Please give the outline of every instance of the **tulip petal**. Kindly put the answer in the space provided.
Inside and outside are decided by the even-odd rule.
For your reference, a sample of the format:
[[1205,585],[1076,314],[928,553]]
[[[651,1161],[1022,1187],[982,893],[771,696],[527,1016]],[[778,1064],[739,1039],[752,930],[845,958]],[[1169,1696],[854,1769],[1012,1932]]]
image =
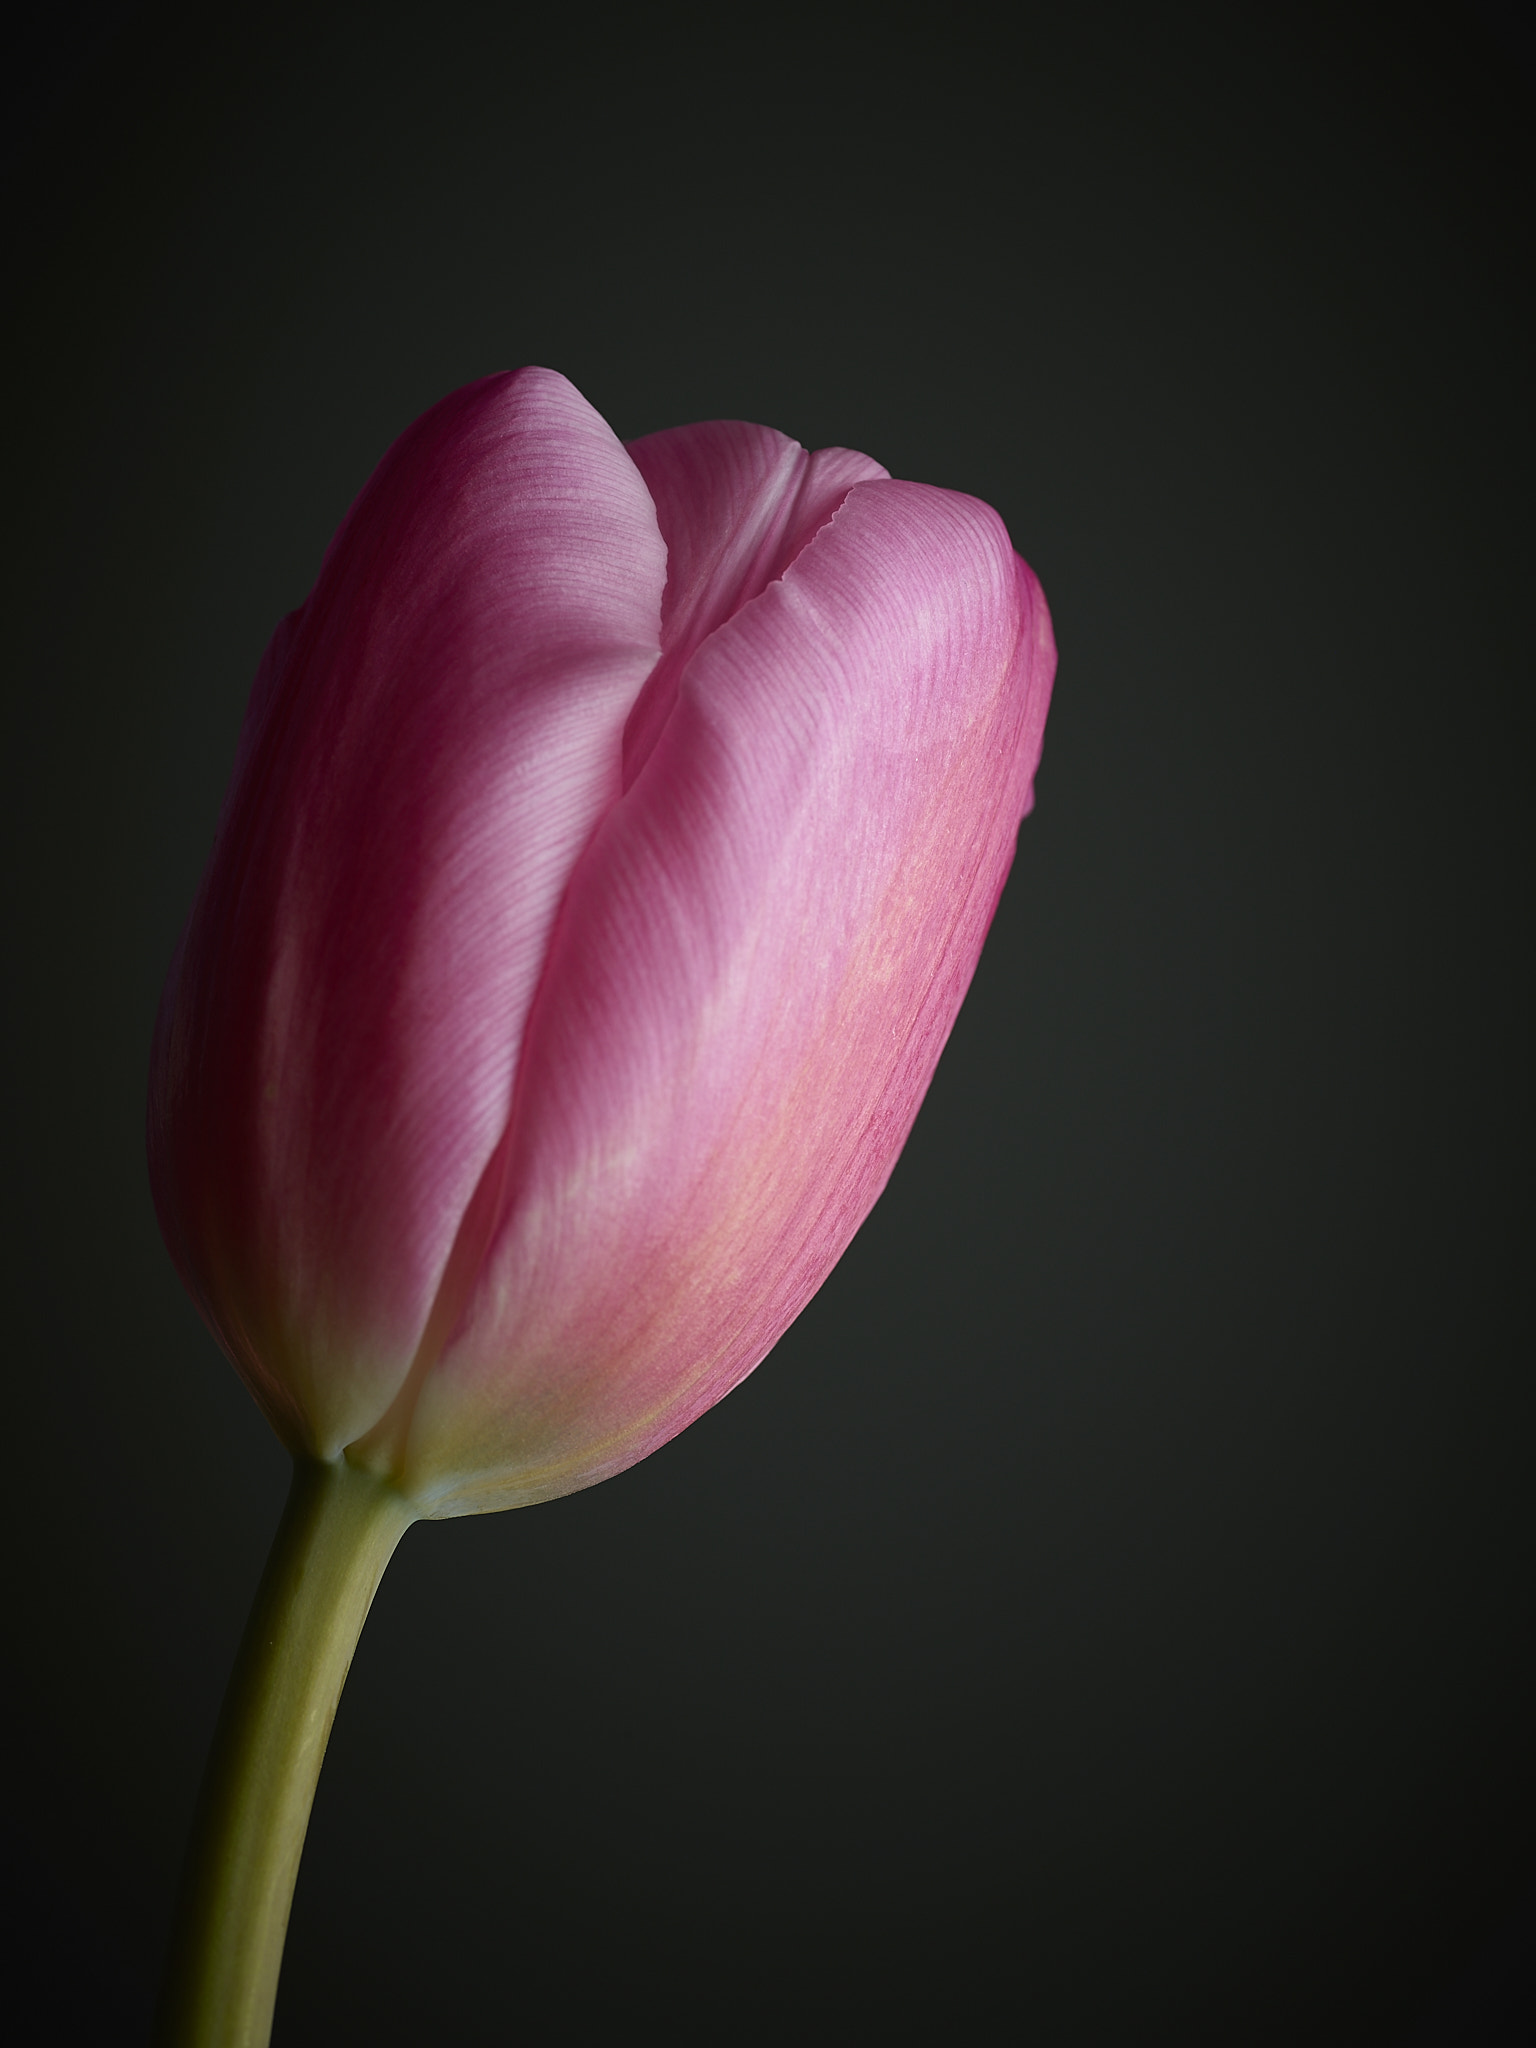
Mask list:
[[651,492],[668,552],[668,575],[662,615],[662,657],[633,711],[624,736],[624,788],[632,785],[672,711],[680,676],[697,648],[715,629],[784,572],[820,527],[829,521],[854,483],[887,478],[884,468],[862,453],[835,447],[812,452],[772,429],[741,422],[715,421],[664,431],[628,444],[628,450]]
[[695,647],[646,762],[578,864],[526,1036],[496,1233],[463,1320],[420,1390],[399,1477],[428,1513],[450,1515],[547,1498],[591,1483],[642,1458],[714,1403],[758,1363],[824,1278],[881,1190],[908,1131],[971,976],[1008,867],[1038,758],[1055,655],[1044,600],[992,511],[973,500],[916,484],[859,482],[786,570]]
[[161,1009],[151,1101],[151,1173],[167,1241],[199,1305],[281,1432],[294,1447],[330,1456],[374,1423],[404,1382],[440,1295],[452,1245],[506,1127],[525,1023],[573,865],[620,788],[622,729],[658,656],[666,557],[649,494],[613,432],[562,377],[528,369],[458,391],[414,424],[391,449],[337,533],[309,602],[279,629],[253,695],[220,834]]

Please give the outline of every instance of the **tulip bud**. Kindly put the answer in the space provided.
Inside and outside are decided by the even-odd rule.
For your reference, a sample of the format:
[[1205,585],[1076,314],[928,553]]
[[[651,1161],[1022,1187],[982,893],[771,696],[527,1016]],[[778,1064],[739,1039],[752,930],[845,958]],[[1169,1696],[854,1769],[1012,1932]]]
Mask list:
[[402,434],[348,512],[307,602],[280,625],[257,674],[211,859],[171,970],[154,1043],[149,1130],[152,1185],[166,1243],[204,1317],[290,1450],[377,1471],[424,1516],[450,1516],[556,1497],[618,1472],[670,1439],[752,1371],[830,1271],[890,1175],[969,983],[1030,802],[1055,660],[1046,603],[994,512],[964,495],[891,479],[870,459],[739,423],[706,423],[623,445],[564,378],[529,368],[457,391]]

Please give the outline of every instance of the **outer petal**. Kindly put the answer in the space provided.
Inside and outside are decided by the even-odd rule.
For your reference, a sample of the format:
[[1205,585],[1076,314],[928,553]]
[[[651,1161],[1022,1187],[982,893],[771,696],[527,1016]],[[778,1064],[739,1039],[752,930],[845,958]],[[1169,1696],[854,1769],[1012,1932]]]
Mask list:
[[[410,427],[385,458],[338,532],[308,603],[280,628],[257,681],[220,833],[161,1008],[151,1090],[151,1174],[166,1239],[206,1317],[287,1440],[328,1455],[372,1424],[395,1395],[425,1334],[456,1236],[505,1129],[525,1021],[571,869],[604,810],[618,797],[622,727],[657,656],[666,558],[647,491],[613,433],[562,377],[529,369],[458,391]],[[452,1320],[451,1284],[437,1310]]]
[[524,1048],[499,1227],[467,1314],[421,1390],[399,1476],[429,1511],[448,1515],[549,1497],[593,1482],[645,1456],[721,1397],[759,1361],[825,1277],[887,1180],[970,980],[1030,795],[1055,657],[1043,598],[993,513],[973,500],[905,482],[861,483],[788,570],[698,648],[644,772],[603,824],[576,873]]

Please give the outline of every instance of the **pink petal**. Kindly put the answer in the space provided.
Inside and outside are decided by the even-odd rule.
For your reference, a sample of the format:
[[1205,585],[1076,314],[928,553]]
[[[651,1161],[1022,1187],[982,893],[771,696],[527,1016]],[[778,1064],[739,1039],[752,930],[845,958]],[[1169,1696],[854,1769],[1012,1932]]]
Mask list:
[[[819,1285],[881,1190],[908,1131],[970,978],[1009,865],[1037,759],[1055,656],[1044,601],[991,510],[956,494],[890,481],[860,484],[787,570],[698,646],[644,766],[579,863],[526,1038],[498,1228],[464,1320],[421,1389],[402,1466],[403,1483],[438,1515],[553,1497],[623,1469],[677,1433],[755,1366]],[[681,590],[713,588],[714,568],[685,569]]]
[[[256,684],[219,838],[161,1010],[151,1102],[151,1173],[167,1239],[203,1312],[290,1443],[329,1456],[376,1421],[405,1379],[440,1291],[439,1319],[456,1315],[449,1252],[505,1128],[526,1018],[573,864],[620,787],[621,732],[658,653],[665,556],[649,494],[612,431],[562,377],[528,369],[455,392],[402,435],[351,509],[304,608],[280,628]],[[480,1247],[468,1243],[456,1263],[472,1275]]]
[[774,579],[781,577],[808,541],[831,518],[854,483],[886,478],[887,472],[868,457],[839,447],[809,452],[775,430],[740,422],[716,421],[660,432],[627,445],[651,492],[668,552],[668,572],[662,619],[663,656],[632,713],[624,738],[624,788],[631,786],[671,712],[680,675],[704,638]]

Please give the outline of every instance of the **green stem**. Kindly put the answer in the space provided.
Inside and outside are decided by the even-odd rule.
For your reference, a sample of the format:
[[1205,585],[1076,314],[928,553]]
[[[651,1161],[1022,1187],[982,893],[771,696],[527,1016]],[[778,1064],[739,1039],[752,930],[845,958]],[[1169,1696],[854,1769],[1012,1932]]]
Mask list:
[[387,1483],[347,1464],[298,1459],[287,1503],[234,1666],[204,1777],[186,1867],[157,2039],[166,2048],[265,2048],[269,2040],[286,1928],[313,1797],[335,1711],[359,1635],[386,1564],[417,1511]]

